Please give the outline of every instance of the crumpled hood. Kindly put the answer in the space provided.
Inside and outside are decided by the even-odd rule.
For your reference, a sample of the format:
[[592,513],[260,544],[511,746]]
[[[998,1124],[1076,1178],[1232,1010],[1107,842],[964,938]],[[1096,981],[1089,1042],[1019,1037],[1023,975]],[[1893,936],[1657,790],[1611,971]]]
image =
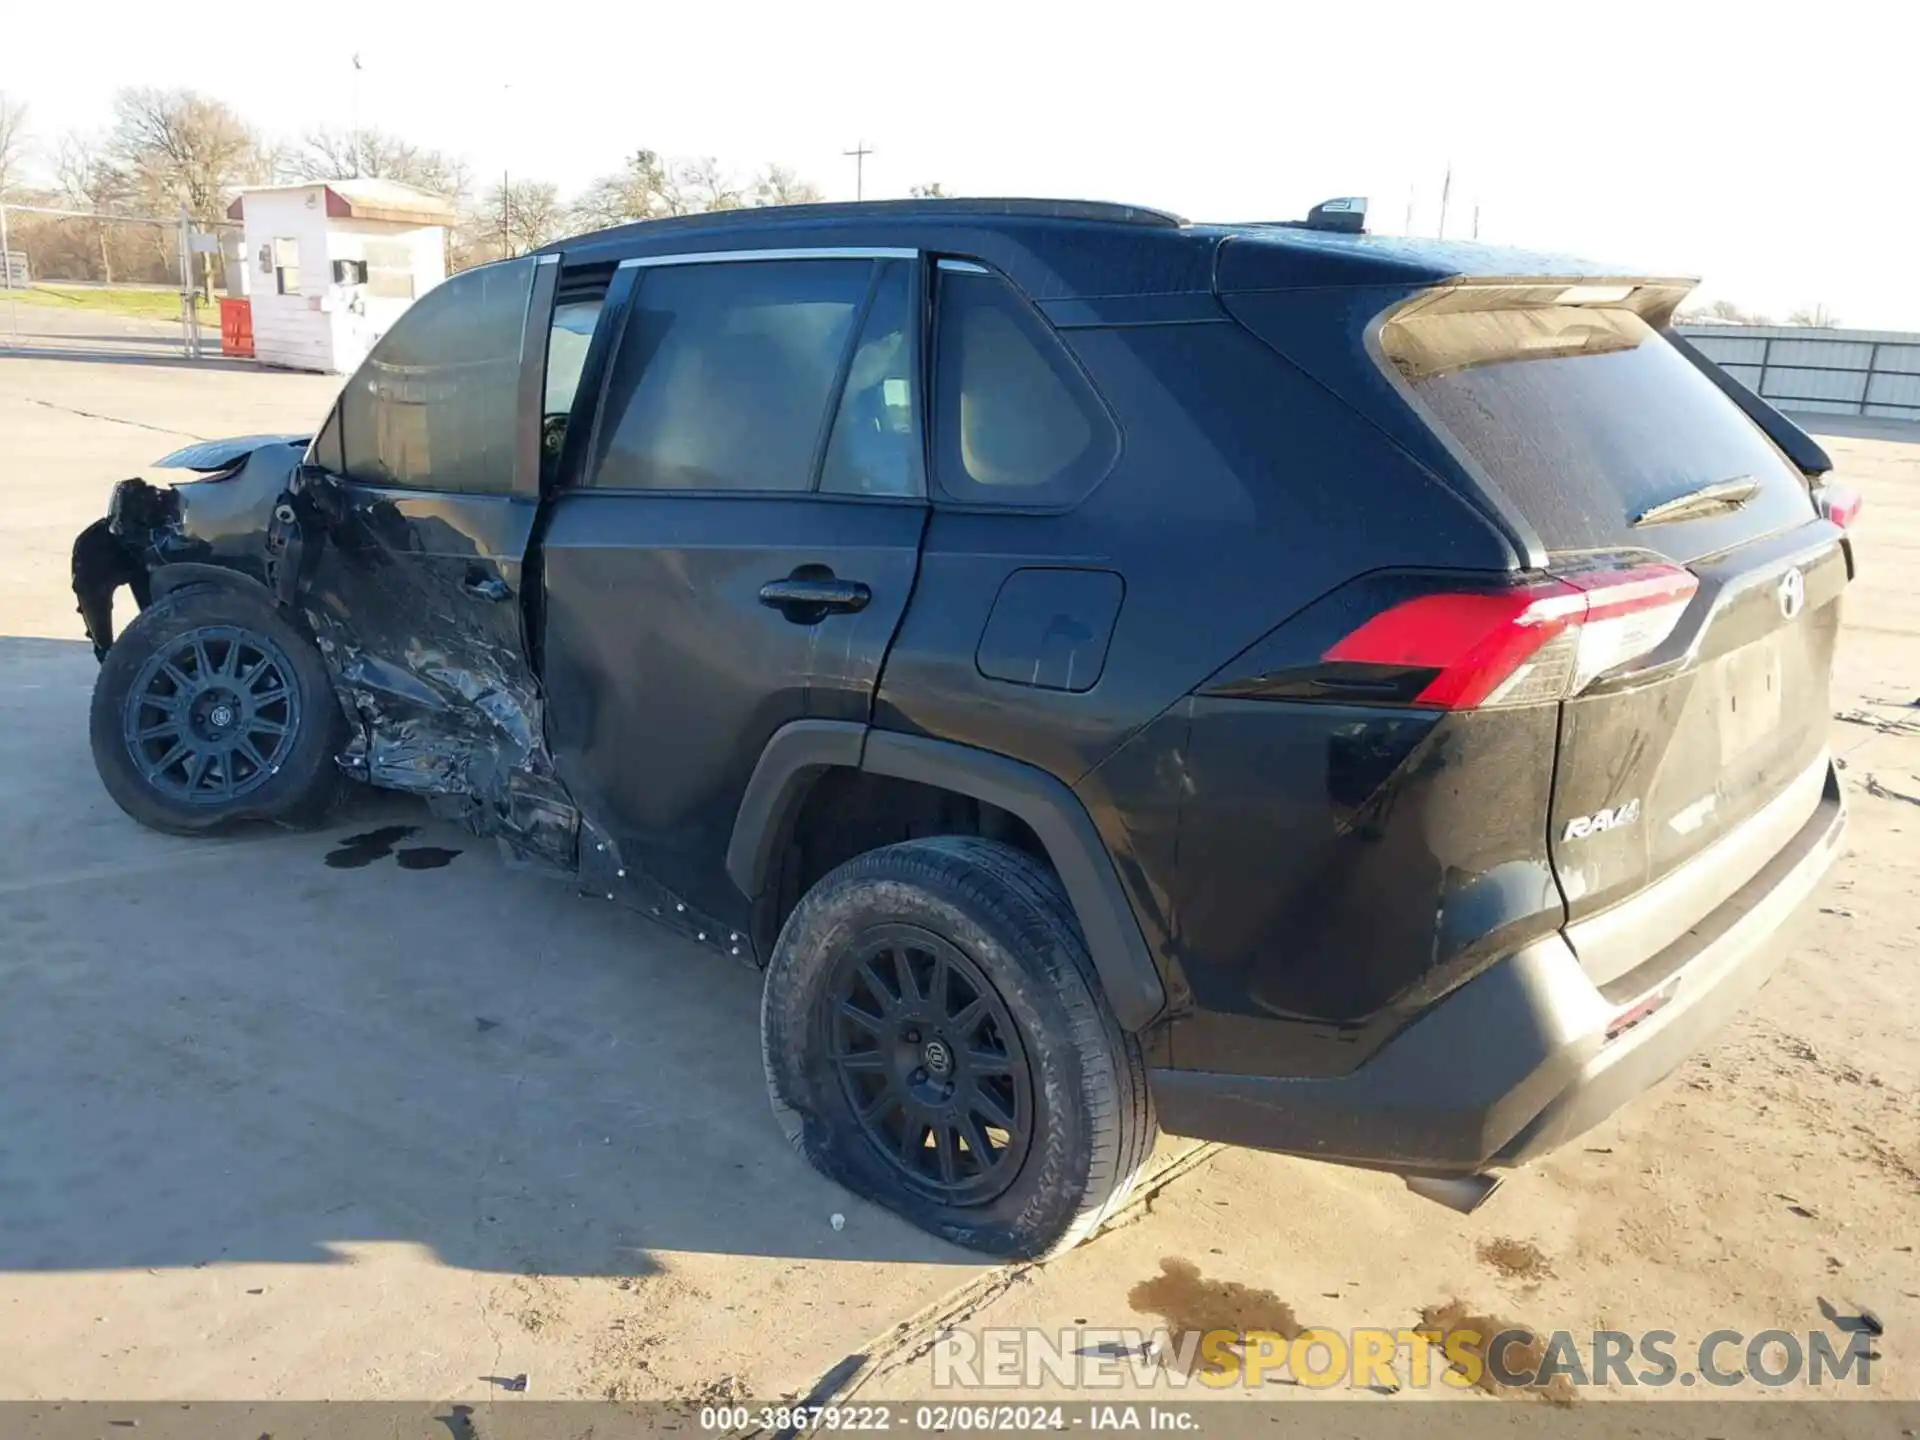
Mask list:
[[152,462],[152,469],[183,469],[205,472],[224,470],[242,460],[255,451],[270,445],[281,445],[305,447],[312,437],[306,434],[257,434],[214,440],[200,441],[172,452]]

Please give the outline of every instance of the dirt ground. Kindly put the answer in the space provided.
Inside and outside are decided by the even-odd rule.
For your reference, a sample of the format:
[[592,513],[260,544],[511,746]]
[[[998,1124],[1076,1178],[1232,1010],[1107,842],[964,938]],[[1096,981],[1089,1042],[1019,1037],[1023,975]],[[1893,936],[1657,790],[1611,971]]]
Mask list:
[[[372,796],[325,832],[185,842],[140,831],[100,791],[86,748],[92,666],[66,586],[67,545],[117,480],[188,437],[298,429],[317,419],[338,381],[147,357],[0,356],[0,1105],[0,1399],[484,1399],[525,1373],[530,1396],[730,1398],[806,1394],[829,1371],[845,1396],[928,1398],[942,1357],[1015,1326],[1044,1332],[1412,1327],[1448,1308],[1552,1332],[1672,1330],[1682,1372],[1707,1334],[1878,1329],[1869,1395],[1920,1399],[1920,997],[1920,434],[1837,420],[1823,430],[1843,476],[1868,498],[1835,691],[1833,738],[1854,816],[1845,860],[1790,942],[1791,959],[1751,1009],[1675,1076],[1463,1218],[1410,1195],[1395,1179],[1245,1152],[1168,1144],[1160,1179],[1103,1235],[1044,1267],[988,1267],[852,1199],[791,1156],[764,1106],[754,1025],[758,982],[630,916],[503,867],[490,850],[406,804]],[[1396,1381],[1323,1390],[1278,1378],[1239,1395],[1415,1400],[1455,1391]],[[988,1397],[1073,1393],[1047,1375]],[[1715,1393],[1738,1398],[1808,1395],[1751,1382]],[[1127,1384],[1163,1384],[1169,1361],[1154,1356]],[[1086,1339],[1082,1359],[1133,1343]],[[1740,1370],[1745,1338],[1719,1359]]]

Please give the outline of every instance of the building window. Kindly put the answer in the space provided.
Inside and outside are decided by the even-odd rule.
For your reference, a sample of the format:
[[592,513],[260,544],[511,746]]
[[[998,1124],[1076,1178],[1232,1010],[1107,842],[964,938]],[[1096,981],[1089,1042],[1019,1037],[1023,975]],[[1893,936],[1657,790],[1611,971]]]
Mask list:
[[335,284],[349,285],[366,284],[368,277],[368,262],[364,260],[338,259],[332,261],[332,277]]
[[285,295],[300,295],[300,271],[297,239],[290,237],[279,237],[274,239],[272,246],[272,256],[277,294]]
[[412,253],[406,243],[368,240],[365,249],[366,262],[362,278],[369,286],[368,292],[371,297],[412,300],[415,294]]

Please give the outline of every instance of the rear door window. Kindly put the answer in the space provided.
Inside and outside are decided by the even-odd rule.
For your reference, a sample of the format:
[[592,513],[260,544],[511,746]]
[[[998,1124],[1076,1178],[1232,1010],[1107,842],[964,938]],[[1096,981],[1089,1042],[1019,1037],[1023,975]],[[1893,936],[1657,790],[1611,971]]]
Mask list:
[[922,442],[919,425],[914,328],[911,322],[912,271],[908,261],[889,260],[880,267],[858,341],[850,360],[818,486],[822,493],[914,499],[924,494]]
[[935,453],[938,484],[948,498],[965,503],[1053,508],[1077,501],[1105,476],[1118,452],[1118,436],[1105,409],[1058,336],[1007,281],[970,263],[943,262],[938,271],[935,385]]
[[[1546,304],[1510,309],[1423,309],[1389,320],[1381,332],[1382,349],[1422,406],[1523,513],[1550,550],[1648,547],[1687,561],[1812,519],[1811,501],[1802,478],[1758,428],[1679,352],[1631,310]],[[1712,485],[1748,489],[1752,492],[1738,508],[1699,507],[1685,519],[1661,522],[1650,517],[1657,507]]]
[[399,318],[344,387],[336,411],[343,472],[349,479],[371,485],[469,493],[509,493],[513,486],[523,339],[537,261],[529,257],[461,272],[432,288]]
[[707,492],[809,491],[847,349],[872,279],[872,261],[852,259],[678,264],[647,268],[636,287],[606,393],[608,432],[588,483],[601,487]]

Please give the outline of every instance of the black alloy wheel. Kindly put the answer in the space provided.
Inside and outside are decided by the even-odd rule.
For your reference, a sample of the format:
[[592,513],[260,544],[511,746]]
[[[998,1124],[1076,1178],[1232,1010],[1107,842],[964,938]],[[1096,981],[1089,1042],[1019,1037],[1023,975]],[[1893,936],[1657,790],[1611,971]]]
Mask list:
[[169,798],[192,805],[226,805],[259,789],[281,768],[293,748],[300,721],[300,700],[291,660],[272,639],[234,625],[212,625],[189,630],[149,656],[130,686],[122,718],[123,737],[138,770],[148,784]]
[[1033,1121],[1032,1075],[1026,1052],[1005,1003],[976,964],[949,941],[915,925],[888,924],[871,928],[845,949],[823,1000],[826,1050],[852,1113],[873,1147],[921,1193],[949,1205],[979,1205],[1001,1194],[1019,1173],[1031,1141]]

